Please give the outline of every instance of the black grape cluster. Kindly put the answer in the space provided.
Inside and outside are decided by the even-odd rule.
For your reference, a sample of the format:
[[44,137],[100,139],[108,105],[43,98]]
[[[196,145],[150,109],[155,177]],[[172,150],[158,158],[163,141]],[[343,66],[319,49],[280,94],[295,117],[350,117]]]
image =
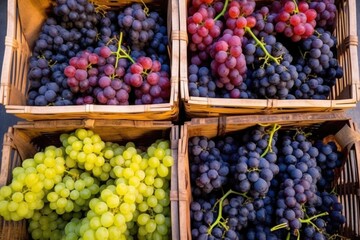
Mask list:
[[343,77],[343,71],[338,62],[332,50],[336,44],[336,38],[331,35],[330,32],[317,28],[317,32],[309,38],[303,41],[300,46],[302,54],[297,59],[296,67],[299,73],[299,77],[295,84],[295,88],[293,89],[293,93],[297,99],[298,98],[326,99],[329,95],[331,90],[331,87],[335,85],[337,79]]
[[119,35],[120,29],[117,23],[117,14],[115,11],[109,10],[111,11],[106,12],[104,16],[100,19],[99,24],[99,36],[100,38],[98,42],[97,41],[97,46],[100,47],[107,45],[114,44],[114,39],[116,39]]
[[96,27],[98,22],[99,17],[96,12],[93,4],[86,0],[56,0],[57,5],[54,8],[54,13],[59,19],[60,25],[66,29],[76,29],[80,32],[82,41],[78,42],[82,48],[85,48],[94,44],[95,44],[98,32]]
[[228,182],[227,176],[229,173],[229,169],[228,165],[221,157],[219,149],[216,146],[215,142],[205,137],[193,137],[189,143],[189,152],[191,156],[192,161],[191,170],[192,182],[204,193],[208,193],[221,189],[224,184]]
[[259,44],[254,40],[249,40],[245,47],[244,52],[247,63],[251,65],[250,71],[248,72],[248,76],[252,81],[251,90],[258,92],[258,97],[265,98],[277,98],[282,99],[293,98],[290,94],[290,90],[294,85],[295,82],[298,77],[298,73],[296,67],[291,64],[292,58],[288,51],[282,43],[278,42],[275,36],[269,35],[263,38],[264,42]]
[[319,150],[319,154],[316,158],[317,164],[320,167],[321,171],[322,178],[318,181],[317,186],[320,192],[321,191],[331,191],[332,185],[333,182],[335,178],[335,174],[334,170],[342,166],[343,154],[337,150],[337,145],[333,142],[329,142],[325,145],[322,141],[318,141],[314,144]]
[[151,42],[155,35],[155,33],[159,31],[160,25],[164,24],[162,19],[157,12],[152,12],[148,13],[149,9],[145,8],[140,4],[132,4],[132,5],[124,9],[124,11],[118,15],[118,23],[121,29],[124,29],[126,34],[127,42],[129,42],[131,49],[140,50],[144,48],[150,42]]
[[256,24],[252,30],[255,35],[261,38],[270,35],[274,35],[276,34],[274,25],[276,14],[270,12],[270,8],[268,6],[264,6],[257,10],[251,15],[254,16],[256,20]]
[[293,230],[300,229],[302,225],[299,218],[304,218],[304,212],[302,208],[302,204],[315,202],[317,198],[316,192],[317,190],[316,183],[321,178],[321,174],[316,164],[316,158],[319,154],[318,149],[302,134],[297,134],[294,141],[291,136],[285,137],[282,141],[281,156],[279,157],[280,179],[281,182],[278,197],[276,214],[278,218],[278,223],[286,223]]
[[200,97],[214,97],[216,96],[215,89],[216,91],[216,86],[215,81],[212,80],[212,76],[210,71],[208,67],[204,66],[199,66],[195,64],[191,64],[188,69],[189,71],[189,91],[191,96]]
[[[277,150],[275,145],[276,143],[277,135],[272,136],[267,132],[265,128],[260,126],[246,134],[244,134],[243,139],[247,143],[238,148],[235,166],[231,168],[232,175],[234,176],[234,180],[235,184],[234,189],[242,193],[248,193],[249,196],[255,198],[260,197],[264,197],[268,191],[270,186],[270,183],[273,178],[279,171],[279,169],[276,164],[277,159],[276,154]],[[271,145],[272,152],[267,152],[268,145]],[[263,153],[267,153],[264,156]]]

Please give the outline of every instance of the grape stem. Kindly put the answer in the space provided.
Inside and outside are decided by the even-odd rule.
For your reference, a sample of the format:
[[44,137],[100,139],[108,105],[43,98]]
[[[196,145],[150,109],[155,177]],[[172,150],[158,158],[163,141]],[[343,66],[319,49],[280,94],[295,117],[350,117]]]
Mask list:
[[120,38],[118,42],[118,47],[116,52],[111,52],[116,55],[116,57],[115,70],[118,66],[118,62],[120,58],[125,58],[129,59],[132,63],[135,63],[134,59],[124,50],[122,48],[122,44],[123,34],[121,31],[120,36]]
[[264,157],[269,151],[272,152],[272,143],[274,135],[281,127],[279,124],[274,124],[272,130],[270,132],[269,141],[267,146],[265,150],[261,155],[260,157]]
[[252,31],[251,28],[247,27],[245,27],[245,32],[249,33],[250,35],[255,41],[260,48],[264,51],[265,55],[266,56],[262,59],[266,59],[265,60],[264,64],[268,63],[269,60],[271,60],[275,62],[275,63],[279,65],[280,64],[279,60],[281,60],[282,56],[277,57],[273,57],[267,50],[265,47],[265,43],[259,40]]
[[235,194],[248,198],[245,194],[234,191],[230,189],[230,190],[221,197],[214,205],[214,207],[217,205],[219,205],[219,209],[217,218],[208,229],[208,235],[211,235],[211,233],[214,227],[219,224],[223,226],[226,230],[229,228],[226,224],[226,221],[222,216],[223,203],[226,198],[231,194]]
[[141,1],[144,6],[144,10],[143,10],[146,16],[149,16],[149,9],[143,0],[141,0]]
[[226,0],[223,7],[222,11],[214,18],[214,21],[218,20],[220,17],[224,15],[227,9],[227,8],[229,1],[230,0]]
[[299,10],[298,5],[296,0],[293,0],[294,4],[295,4],[295,8],[294,13],[297,13],[295,14],[299,13]]

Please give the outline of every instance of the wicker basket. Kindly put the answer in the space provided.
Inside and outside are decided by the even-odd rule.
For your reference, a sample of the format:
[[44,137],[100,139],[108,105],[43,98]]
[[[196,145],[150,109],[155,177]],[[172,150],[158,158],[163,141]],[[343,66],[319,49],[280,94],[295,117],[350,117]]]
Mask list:
[[[180,30],[182,33],[180,43],[180,62],[183,63],[180,67],[180,93],[187,115],[191,117],[205,117],[227,115],[252,114],[260,114],[299,112],[329,111],[352,108],[356,106],[356,102],[360,100],[359,74],[357,44],[358,46],[356,10],[356,0],[337,0],[336,3],[338,9],[338,13],[335,32],[338,42],[337,48],[339,64],[344,68],[344,77],[338,81],[332,90],[328,100],[304,100],[306,99],[292,100],[262,99],[230,99],[216,98],[196,97],[190,96],[188,85],[188,66],[187,47],[188,39],[186,34],[187,28],[186,21],[180,22]],[[187,19],[187,10],[190,0],[186,1],[179,1],[180,18]],[[257,2],[266,3],[272,2],[269,0],[256,0]]]
[[[170,99],[168,103],[124,106],[94,105],[96,104],[84,105],[60,106],[27,106],[26,102],[28,86],[27,77],[29,65],[28,60],[31,54],[31,48],[39,33],[42,23],[46,18],[46,13],[50,4],[50,0],[8,0],[8,16],[7,31],[5,42],[4,60],[2,70],[0,92],[0,103],[6,106],[6,112],[28,120],[78,119],[82,118],[105,119],[155,120],[167,120],[176,119],[178,115],[179,81],[179,26],[178,1],[174,0],[163,1],[159,0],[146,0],[144,1],[150,9],[160,9],[163,16],[166,15],[170,49],[171,75],[171,86]],[[104,5],[114,8],[119,8],[134,2],[143,2],[139,0],[124,1],[118,0],[94,0],[95,3]]]
[[[146,146],[152,143],[159,138],[169,139],[171,143],[171,149],[175,162],[171,172],[171,187],[170,191],[171,209],[172,235],[172,239],[179,240],[178,194],[177,157],[178,149],[178,136],[179,132],[178,127],[171,124],[171,122],[163,121],[162,122],[156,121],[106,120],[65,120],[61,121],[38,121],[33,123],[25,122],[21,122],[10,128],[4,137],[3,154],[1,163],[0,182],[0,187],[11,181],[11,173],[13,168],[20,165],[23,160],[34,155],[38,150],[50,145],[59,145],[59,135],[64,132],[71,132],[78,128],[85,128],[90,129],[99,134],[103,141],[107,141],[125,143],[129,141],[133,141],[138,145],[142,144]],[[9,221],[4,221],[0,216],[0,240],[20,240],[29,239],[30,237],[27,231],[27,225],[25,220],[19,222]]]
[[[335,112],[331,113],[307,113],[303,114],[299,113],[289,114],[267,115],[240,116],[213,118],[195,118],[185,124],[181,130],[179,145],[179,175],[179,203],[180,221],[181,230],[180,231],[180,240],[191,239],[190,212],[190,203],[192,200],[189,168],[188,141],[192,136],[205,136],[209,138],[239,131],[254,126],[258,123],[281,124],[282,128],[291,127],[300,127],[311,126],[312,132],[324,136],[337,133],[341,128],[347,124],[351,129],[355,130],[356,126],[351,120],[345,118],[343,113]],[[341,230],[340,234],[351,239],[360,239],[360,170],[359,166],[360,146],[358,142],[348,151],[347,161],[341,169],[339,177],[336,182],[336,187],[335,191],[338,193],[340,202],[345,206],[343,212],[347,222]]]

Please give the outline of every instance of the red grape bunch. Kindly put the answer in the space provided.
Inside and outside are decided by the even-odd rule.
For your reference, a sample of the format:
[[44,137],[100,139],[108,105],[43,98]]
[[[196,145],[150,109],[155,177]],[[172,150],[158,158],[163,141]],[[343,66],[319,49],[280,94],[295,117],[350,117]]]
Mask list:
[[[217,13],[223,9],[223,4],[219,2],[214,3],[214,5],[208,5],[206,0],[201,0],[203,3],[199,5],[193,5],[193,7],[189,9],[189,16],[187,20],[188,26],[188,32],[190,39],[189,47],[194,51],[198,50],[201,51],[205,51],[208,46],[209,46],[220,36],[223,25],[222,21],[218,20],[220,15],[216,16]],[[194,0],[193,2],[199,2],[198,0]]]
[[243,1],[237,0],[235,1],[230,1],[228,9],[225,15],[226,22],[226,26],[227,28],[232,30],[234,35],[241,37],[243,36],[245,32],[244,28],[246,27],[250,27],[251,28],[255,26],[256,22],[255,16],[251,16],[255,9],[255,2],[252,0],[247,0]]
[[309,9],[309,4],[306,2],[299,2],[297,5],[296,1],[287,0],[282,2],[275,1],[273,4],[273,9],[279,10],[275,19],[276,23],[275,27],[275,31],[279,33],[283,33],[287,37],[291,38],[292,42],[297,42],[303,39],[307,38],[313,34],[316,23],[317,12],[313,9]]

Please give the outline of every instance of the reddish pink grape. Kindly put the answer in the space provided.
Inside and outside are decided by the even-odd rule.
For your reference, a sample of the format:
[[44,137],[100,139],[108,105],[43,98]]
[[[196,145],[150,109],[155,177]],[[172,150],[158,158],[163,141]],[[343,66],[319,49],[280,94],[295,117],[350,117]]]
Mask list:
[[300,24],[296,26],[295,26],[293,30],[295,35],[300,35],[300,36],[304,34],[306,30],[304,24]]
[[298,3],[298,8],[300,12],[306,12],[309,8],[309,6],[307,2],[303,1]]
[[155,72],[159,72],[161,69],[161,63],[159,61],[155,60],[152,62],[152,64],[151,71]]
[[72,87],[77,87],[79,83],[74,77],[69,77],[71,78],[67,78],[67,83],[69,87],[74,88]]
[[123,89],[119,89],[121,90],[117,91],[116,96],[116,98],[120,103],[127,102],[129,98],[129,95],[127,91]]
[[301,21],[299,16],[298,15],[294,15],[290,17],[290,24],[294,26],[298,26],[300,24],[300,20]]
[[154,85],[158,84],[160,77],[158,73],[156,72],[152,72],[148,74],[147,77],[147,81],[150,85]]
[[241,16],[242,17],[239,17],[236,21],[236,26],[237,28],[241,28],[241,29],[245,27],[246,25],[247,27],[247,22],[246,18]]
[[94,102],[94,98],[91,96],[85,96],[83,99],[84,104],[93,104]]
[[98,73],[98,68],[94,67],[91,68],[87,70],[88,74],[88,76],[97,76],[99,72]]
[[205,20],[204,25],[207,29],[210,29],[214,27],[215,23],[214,19],[210,18],[209,18]]
[[111,98],[113,99],[109,99],[107,102],[107,105],[119,105],[119,101],[115,98]]
[[216,42],[215,45],[215,51],[225,51],[225,53],[228,49],[228,43],[226,41],[220,40]]
[[150,95],[155,98],[160,96],[162,90],[160,86],[159,85],[155,85],[151,87],[150,90]]
[[317,12],[313,9],[308,9],[305,13],[305,14],[307,18],[307,22],[310,22],[316,19],[317,15]]
[[132,74],[131,79],[130,77],[130,82],[131,86],[136,87],[140,87],[142,85],[143,81],[143,79],[141,75],[139,74]]
[[106,88],[104,87],[110,86],[111,82],[111,80],[108,76],[104,76],[100,78],[98,84],[99,82],[99,86],[102,88]]
[[252,16],[249,16],[246,18],[247,22],[247,27],[252,28],[256,25],[256,18]]
[[220,51],[216,53],[215,56],[215,61],[219,62],[220,63],[225,63],[226,60],[228,56],[227,52],[223,51]]
[[88,58],[89,62],[92,64],[97,64],[99,59],[99,56],[97,54],[91,53]]
[[138,60],[138,62],[142,65],[143,69],[147,70],[151,69],[153,63],[152,62],[151,58],[147,57],[140,57]]
[[115,70],[115,72],[116,76],[121,77],[123,77],[125,75],[125,71],[126,72],[124,67],[117,67]]
[[91,76],[88,78],[89,84],[89,85],[93,87],[97,85],[98,81],[98,80],[97,76]]
[[293,13],[296,7],[294,2],[290,1],[287,1],[284,6],[284,10],[288,13]]
[[99,55],[104,58],[108,58],[112,53],[112,52],[109,47],[105,46],[101,47],[101,48],[99,52]]
[[64,73],[66,77],[70,78],[75,76],[76,68],[74,66],[70,65],[68,66],[64,69]]
[[203,21],[203,17],[201,13],[198,12],[196,13],[191,17],[193,19],[191,19],[195,24],[199,24]]
[[83,70],[87,69],[88,64],[88,60],[85,58],[82,57],[78,59],[76,67],[79,69],[83,69]]
[[140,98],[142,94],[145,93],[149,93],[151,86],[149,83],[145,82],[143,82],[140,88],[140,96],[139,94]]
[[113,65],[109,64],[106,64],[103,71],[104,71],[105,74],[109,76],[113,75],[115,73],[115,69]]
[[112,80],[110,85],[114,90],[118,90],[121,89],[122,85],[122,81],[120,79],[116,78]]
[[79,87],[81,92],[83,92],[89,89],[90,86],[89,81],[90,80],[86,79],[80,82],[79,83]]
[[188,26],[188,33],[191,34],[195,34],[197,31],[197,25],[194,23],[189,23]]
[[143,71],[143,67],[142,65],[138,63],[135,63],[131,65],[130,68],[130,72],[133,74],[141,74]]
[[231,18],[237,18],[240,14],[240,10],[239,8],[235,6],[231,6],[228,10],[228,13]]
[[103,66],[107,63],[105,58],[101,57],[99,57],[98,62],[98,66]]
[[73,57],[69,60],[69,64],[72,66],[76,67],[77,65],[78,57]]
[[165,77],[163,77],[161,76],[159,80],[159,85],[162,89],[169,88],[170,88],[171,84],[169,78]]
[[97,99],[99,103],[104,104],[106,104],[108,100],[104,95],[104,92],[103,91],[99,91],[96,96]]
[[83,81],[83,80],[87,79],[88,75],[86,70],[81,69],[77,69],[75,73],[75,78],[79,81]]
[[104,88],[103,92],[104,96],[108,99],[111,99],[115,97],[116,93],[116,91],[110,86],[108,86]]

